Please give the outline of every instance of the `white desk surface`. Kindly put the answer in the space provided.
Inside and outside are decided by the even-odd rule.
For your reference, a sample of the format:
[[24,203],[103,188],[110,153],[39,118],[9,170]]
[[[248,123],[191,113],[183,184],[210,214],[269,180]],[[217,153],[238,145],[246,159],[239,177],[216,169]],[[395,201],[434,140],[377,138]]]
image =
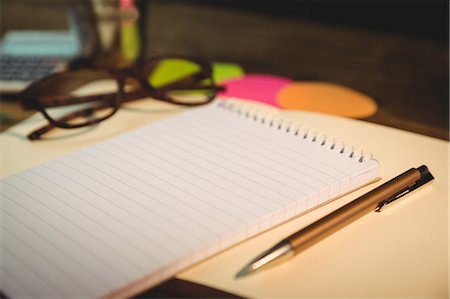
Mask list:
[[[178,278],[198,283],[246,297],[257,298],[339,298],[358,297],[384,298],[388,297],[449,298],[448,256],[448,226],[449,142],[365,122],[320,114],[295,111],[283,111],[282,115],[371,151],[376,159],[381,163],[381,180],[334,201],[311,212],[233,247],[178,274]],[[382,213],[371,213],[305,251],[288,262],[248,277],[237,280],[233,277],[239,269],[256,255],[276,242],[389,179],[412,167],[417,167],[426,164],[436,179],[433,183],[414,192]],[[6,176],[154,121],[179,113],[185,109],[150,100],[142,100],[123,107],[115,116],[94,128],[69,131],[57,130],[49,135],[50,140],[29,142],[25,135],[44,122],[38,114],[0,134],[1,161],[1,177]],[[62,137],[60,133],[70,133],[71,137]]]

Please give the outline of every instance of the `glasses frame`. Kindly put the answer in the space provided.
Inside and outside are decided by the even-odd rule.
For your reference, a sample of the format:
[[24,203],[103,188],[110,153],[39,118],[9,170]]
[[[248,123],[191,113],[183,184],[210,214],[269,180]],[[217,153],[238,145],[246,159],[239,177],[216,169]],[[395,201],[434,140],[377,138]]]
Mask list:
[[[92,68],[87,68],[75,69],[56,73],[41,79],[29,85],[20,95],[22,108],[26,110],[36,110],[40,112],[48,122],[48,124],[30,133],[27,137],[31,140],[41,139],[42,135],[56,127],[67,129],[85,127],[97,124],[113,116],[120,108],[122,103],[149,97],[158,100],[178,105],[189,106],[195,106],[207,104],[215,98],[217,91],[224,91],[223,87],[215,85],[213,77],[211,64],[199,59],[181,56],[170,56],[170,55],[151,58],[138,65],[118,69]],[[37,89],[45,83],[56,78],[73,75],[73,73],[82,70],[87,70],[101,72],[109,74],[116,81],[118,89],[116,93],[103,93],[86,96],[42,96],[37,99],[36,94]],[[181,59],[191,61],[200,66],[200,71],[191,76],[159,88],[152,87],[148,81],[148,75],[154,67],[164,59]],[[194,90],[204,89],[212,92],[205,102],[199,103],[189,103],[177,102],[168,96],[168,92],[181,89],[186,90]],[[80,104],[100,101],[106,103],[69,113],[60,118],[56,119],[52,118],[46,111],[47,108],[58,107],[75,104]],[[70,124],[66,121],[82,116],[88,116],[98,110],[106,108],[112,108],[111,113],[103,117],[90,119],[83,123],[79,124]],[[128,78],[134,78],[139,82],[140,88],[129,92],[125,92],[125,83]],[[207,86],[198,84],[203,80],[209,79],[212,84]]]

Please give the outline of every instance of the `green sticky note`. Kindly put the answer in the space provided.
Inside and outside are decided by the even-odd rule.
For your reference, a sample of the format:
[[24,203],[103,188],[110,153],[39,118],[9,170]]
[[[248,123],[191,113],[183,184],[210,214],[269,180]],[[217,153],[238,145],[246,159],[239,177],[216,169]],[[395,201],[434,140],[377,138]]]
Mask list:
[[[159,88],[195,74],[201,70],[201,66],[194,62],[186,59],[178,58],[169,58],[163,60],[156,65],[149,77],[149,84],[156,88]],[[216,62],[212,64],[214,82],[219,83],[225,80],[242,77],[244,75],[244,71],[238,64],[231,63]]]
[[201,68],[198,64],[185,59],[169,58],[161,61],[154,69],[151,74],[149,78],[149,84],[156,88],[159,88],[183,79],[193,75],[199,72]]
[[234,63],[218,62],[214,62],[212,65],[214,82],[218,83],[222,82],[226,80],[238,78],[242,77],[245,73],[243,69],[240,65]]

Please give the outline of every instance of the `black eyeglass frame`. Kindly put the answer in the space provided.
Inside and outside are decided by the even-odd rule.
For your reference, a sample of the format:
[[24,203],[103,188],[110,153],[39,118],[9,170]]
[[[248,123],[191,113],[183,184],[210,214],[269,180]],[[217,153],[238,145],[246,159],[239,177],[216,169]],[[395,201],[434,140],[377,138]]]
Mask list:
[[[138,65],[120,69],[88,68],[71,70],[53,74],[35,82],[28,86],[20,95],[21,103],[24,110],[36,110],[42,113],[49,123],[45,126],[30,133],[27,137],[31,140],[40,139],[43,134],[56,127],[67,129],[77,128],[89,126],[97,124],[113,116],[119,109],[122,103],[148,97],[170,103],[186,106],[195,106],[207,104],[215,98],[217,91],[223,91],[223,87],[215,85],[213,75],[211,64],[199,59],[180,56],[160,56],[149,59]],[[117,92],[113,93],[103,93],[87,96],[43,96],[37,98],[38,88],[49,81],[66,76],[71,76],[75,72],[84,70],[98,72],[102,72],[109,75],[117,81]],[[164,59],[181,59],[190,61],[200,66],[200,71],[191,76],[159,88],[152,87],[148,81],[148,75],[154,67]],[[168,92],[181,89],[186,90],[199,90],[203,89],[211,92],[207,99],[201,103],[179,102],[168,96]],[[75,104],[79,104],[102,101],[102,103],[85,109],[69,113],[57,119],[52,118],[45,109]],[[90,115],[96,111],[105,108],[112,108],[109,114],[99,118],[87,119],[85,123],[71,124],[68,121],[77,117]],[[129,92],[125,92],[125,81],[130,78],[137,79],[141,88]],[[204,85],[200,83],[205,80],[209,80],[210,85]]]

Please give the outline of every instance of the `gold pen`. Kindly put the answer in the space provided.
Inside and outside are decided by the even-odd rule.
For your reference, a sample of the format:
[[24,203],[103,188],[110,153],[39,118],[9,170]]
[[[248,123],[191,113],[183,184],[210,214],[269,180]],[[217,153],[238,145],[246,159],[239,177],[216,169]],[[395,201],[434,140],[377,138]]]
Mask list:
[[236,274],[236,278],[243,277],[260,270],[286,260],[356,220],[374,210],[378,212],[384,207],[417,188],[434,179],[427,167],[424,165],[417,168],[413,168],[405,172],[365,194],[290,236],[280,242],[251,261]]

